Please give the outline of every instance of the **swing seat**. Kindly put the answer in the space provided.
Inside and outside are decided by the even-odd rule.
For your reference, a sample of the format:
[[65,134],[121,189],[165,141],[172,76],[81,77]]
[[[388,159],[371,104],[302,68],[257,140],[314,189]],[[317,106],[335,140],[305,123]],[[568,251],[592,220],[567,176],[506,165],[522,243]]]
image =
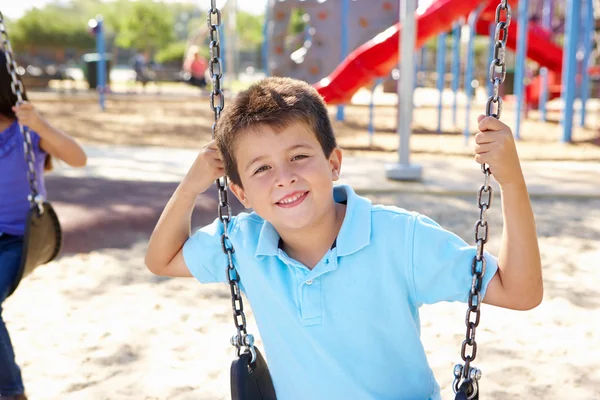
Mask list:
[[256,358],[255,362],[251,364],[252,354],[247,351],[241,354],[237,359],[232,362],[230,371],[231,375],[231,396],[232,400],[276,400],[276,394],[267,364],[259,350],[255,348],[256,354]]
[[41,214],[37,204],[33,204],[28,213],[20,264],[17,276],[9,292],[9,296],[15,291],[21,280],[31,273],[39,266],[47,263],[55,259],[59,253],[62,245],[62,230],[57,216],[53,208],[49,202],[43,202],[42,205],[43,212]]

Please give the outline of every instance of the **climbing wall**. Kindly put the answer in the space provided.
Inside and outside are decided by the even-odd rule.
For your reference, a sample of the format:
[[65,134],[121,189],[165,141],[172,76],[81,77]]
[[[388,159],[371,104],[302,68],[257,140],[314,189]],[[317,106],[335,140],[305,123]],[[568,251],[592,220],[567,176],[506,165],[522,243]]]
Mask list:
[[[358,47],[397,22],[399,13],[397,0],[269,0],[269,11],[267,17],[268,51],[268,69],[270,74],[276,76],[286,76],[304,80],[310,83],[314,83],[330,74],[348,54]],[[306,12],[310,28],[306,32],[295,37],[288,36],[288,28],[292,11],[298,7]],[[342,54],[342,1],[348,1],[348,14],[346,23],[347,41],[347,54]]]

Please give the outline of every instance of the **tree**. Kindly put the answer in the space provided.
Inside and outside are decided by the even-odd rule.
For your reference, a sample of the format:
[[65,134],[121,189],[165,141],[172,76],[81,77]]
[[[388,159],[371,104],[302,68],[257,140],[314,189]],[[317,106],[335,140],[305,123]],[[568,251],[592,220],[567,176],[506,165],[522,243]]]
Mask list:
[[116,43],[119,47],[148,51],[156,50],[162,48],[171,42],[174,36],[174,21],[169,9],[164,3],[155,3],[150,0],[143,0],[136,2],[120,2],[126,9],[119,9],[120,20],[115,21],[118,25]]
[[264,20],[264,15],[254,15],[244,11],[238,11],[236,17],[236,31],[238,38],[240,49],[254,47],[261,45],[264,40],[263,32]]
[[26,48],[32,46],[52,48],[65,48],[86,49],[94,46],[94,40],[88,32],[87,21],[83,18],[74,18],[61,12],[55,8],[50,7],[42,9],[33,9],[29,11],[13,25],[13,31],[11,35],[15,48],[20,49]]

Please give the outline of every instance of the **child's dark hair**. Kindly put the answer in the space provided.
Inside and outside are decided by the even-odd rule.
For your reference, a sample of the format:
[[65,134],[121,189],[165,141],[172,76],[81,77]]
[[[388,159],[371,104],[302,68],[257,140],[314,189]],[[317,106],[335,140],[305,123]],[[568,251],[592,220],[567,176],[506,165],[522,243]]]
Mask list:
[[[8,71],[7,62],[7,58],[4,50],[0,49],[0,114],[12,120],[17,120],[16,115],[11,108],[17,104],[17,96],[13,94],[11,86],[12,78]],[[48,154],[45,160],[44,170],[48,171],[52,169],[52,160],[50,155]],[[22,98],[26,101],[28,100],[24,85],[23,87]],[[20,77],[16,76],[19,80]]]
[[215,138],[219,149],[222,155],[225,171],[231,182],[241,186],[241,181],[234,154],[234,148],[240,133],[246,133],[252,129],[262,126],[268,126],[277,130],[282,130],[294,123],[299,122],[305,124],[316,136],[326,157],[329,157],[337,145],[325,104],[322,98],[314,88],[305,82],[289,78],[275,77],[270,77],[258,82],[239,94],[231,104],[225,107],[224,111],[216,127]]

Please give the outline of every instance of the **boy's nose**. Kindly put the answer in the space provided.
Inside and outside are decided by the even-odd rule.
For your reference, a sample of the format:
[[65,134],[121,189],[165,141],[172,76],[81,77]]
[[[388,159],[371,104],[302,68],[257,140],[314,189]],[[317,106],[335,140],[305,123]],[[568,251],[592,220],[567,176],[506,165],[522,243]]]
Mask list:
[[298,178],[294,172],[291,168],[283,168],[279,170],[279,171],[277,179],[277,186],[280,187],[285,187],[297,182]]

